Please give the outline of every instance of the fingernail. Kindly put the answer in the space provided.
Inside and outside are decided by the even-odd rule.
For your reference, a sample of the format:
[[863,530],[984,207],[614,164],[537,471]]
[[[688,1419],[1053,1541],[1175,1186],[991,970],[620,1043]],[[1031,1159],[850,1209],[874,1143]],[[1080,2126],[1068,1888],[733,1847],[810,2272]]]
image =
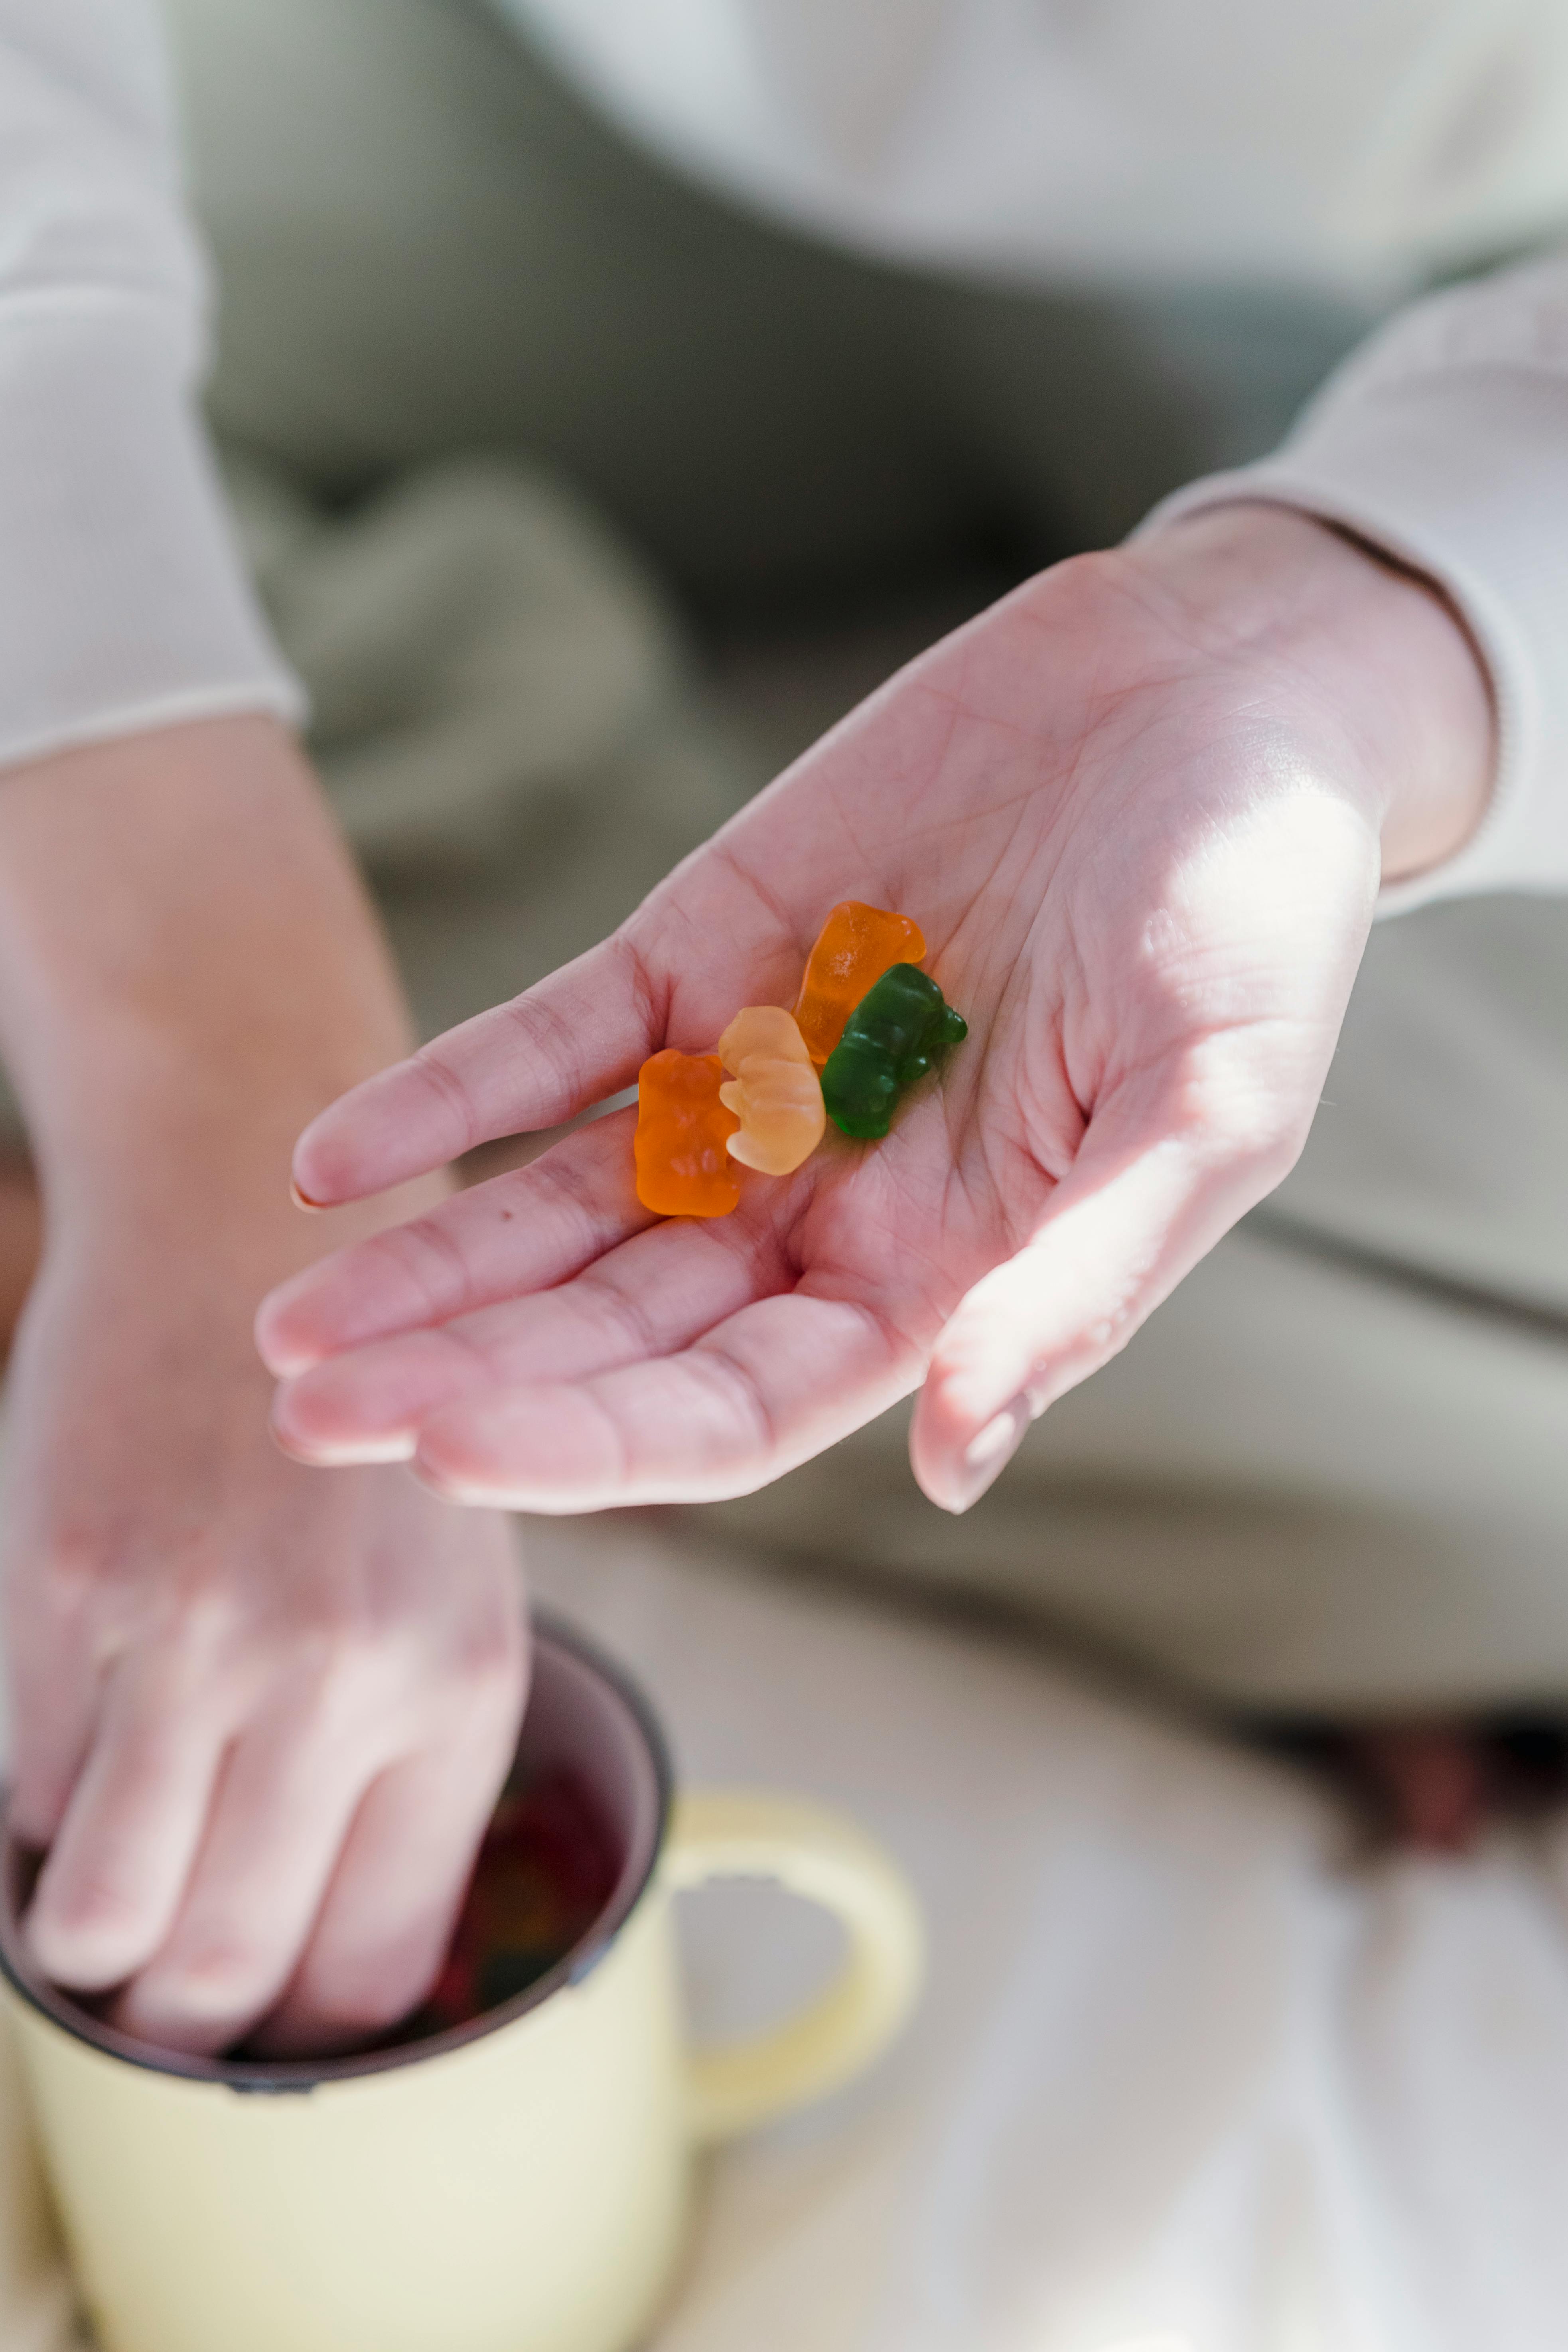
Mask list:
[[289,1190],[292,1202],[295,1206],[308,1213],[321,1213],[328,1205],[313,1200],[304,1192],[296,1182],[291,1181]]
[[1028,1398],[1020,1394],[982,1427],[963,1454],[952,1482],[953,1498],[949,1507],[955,1512],[966,1511],[992,1485],[1016,1452],[1031,1421]]

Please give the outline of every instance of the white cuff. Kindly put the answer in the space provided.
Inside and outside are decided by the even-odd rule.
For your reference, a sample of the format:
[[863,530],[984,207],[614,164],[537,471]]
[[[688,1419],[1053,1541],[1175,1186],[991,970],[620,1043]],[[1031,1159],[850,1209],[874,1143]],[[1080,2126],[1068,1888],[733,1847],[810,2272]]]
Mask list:
[[1488,807],[1472,838],[1442,866],[1384,888],[1378,911],[1392,914],[1440,898],[1497,891],[1568,892],[1568,373],[1512,358],[1357,382],[1322,394],[1279,451],[1256,464],[1192,484],[1162,503],[1141,528],[1146,531],[1203,509],[1246,499],[1279,503],[1344,526],[1436,582],[1464,617],[1491,673],[1499,721],[1499,765]]
[[65,746],[177,720],[239,709],[268,710],[297,724],[305,698],[273,647],[243,572],[200,422],[158,310],[116,296],[68,296],[41,292],[0,308],[0,764],[11,763]]

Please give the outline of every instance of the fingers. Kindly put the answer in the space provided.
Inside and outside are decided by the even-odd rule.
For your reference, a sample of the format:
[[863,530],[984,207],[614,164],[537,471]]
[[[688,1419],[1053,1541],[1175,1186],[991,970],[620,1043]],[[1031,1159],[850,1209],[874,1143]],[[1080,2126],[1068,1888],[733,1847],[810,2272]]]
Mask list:
[[29,1608],[8,1610],[6,1626],[11,1705],[12,1786],[6,1808],[7,1825],[23,1843],[41,1849],[54,1843],[88,1753],[104,1697],[102,1672],[94,1664],[89,1630],[81,1623],[62,1623],[60,1612],[36,1601]]
[[81,1991],[99,1991],[123,1980],[158,1948],[176,1915],[195,1856],[224,1747],[224,1725],[201,1707],[189,1691],[173,1692],[124,1670],[110,1678],[96,1740],[74,1788],[24,1924],[29,1948],[46,1976]]
[[477,1016],[340,1098],[308,1127],[295,1149],[293,1182],[308,1205],[327,1206],[363,1197],[444,1165],[487,1139],[554,1126],[634,1081],[641,1063],[662,1041],[668,1005],[624,935],[616,935],[515,1000]]
[[411,1455],[418,1431],[432,1414],[466,1397],[542,1382],[575,1381],[651,1357],[668,1357],[759,1297],[789,1286],[794,1274],[773,1227],[735,1218],[706,1223],[683,1220],[658,1223],[553,1289],[467,1316],[438,1329],[416,1331],[333,1357],[282,1388],[274,1409],[274,1428],[286,1452],[319,1465]]
[[754,1304],[720,1324],[685,1351],[594,1376],[573,1385],[545,1383],[450,1406],[427,1421],[420,1433],[415,1466],[427,1484],[450,1499],[554,1513],[647,1503],[713,1499],[750,1492],[906,1394],[919,1378],[920,1351],[865,1307],[798,1291]]
[[325,1259],[276,1289],[263,1304],[256,1324],[258,1345],[269,1370],[287,1379],[337,1352],[390,1334],[437,1325],[523,1291],[539,1291],[563,1281],[654,1220],[637,1202],[633,1182],[629,1114],[605,1117],[569,1136],[531,1164],[453,1195],[426,1214]]
[[255,2038],[258,2049],[272,2056],[322,2053],[350,2045],[392,2024],[419,2002],[439,1971],[476,1853],[513,1753],[516,1723],[509,1719],[486,1728],[481,1740],[462,1742],[404,1761],[384,1773],[366,1795],[353,1822],[306,1952],[281,2002]]
[[236,1744],[220,1780],[186,1896],[166,1937],[132,1979],[115,2005],[114,2021],[126,2031],[164,2047],[211,2053],[227,2047],[279,1999],[321,1903],[365,1780],[357,1743],[331,1736],[327,1725],[295,1706],[257,1726]]
[[[916,1477],[928,1497],[948,1510],[963,1512],[991,1485],[1016,1449],[1033,1417],[1112,1357],[1224,1233],[1284,1175],[1299,1149],[1305,1122],[1276,1123],[1268,1112],[1227,1118],[1211,1106],[1214,1089],[1190,1070],[1175,1120],[1172,1099],[1113,1104],[1093,1119],[1071,1171],[1056,1191],[1037,1234],[1023,1250],[985,1276],[963,1298],[938,1339],[915,1413],[910,1449]],[[1267,1089],[1224,1090],[1238,1101],[1267,1103]]]

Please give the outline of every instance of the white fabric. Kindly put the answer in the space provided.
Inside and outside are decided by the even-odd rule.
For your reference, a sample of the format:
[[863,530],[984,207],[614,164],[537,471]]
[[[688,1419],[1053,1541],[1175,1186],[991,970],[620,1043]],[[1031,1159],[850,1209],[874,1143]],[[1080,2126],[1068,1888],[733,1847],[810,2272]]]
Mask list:
[[244,707],[298,716],[301,699],[269,646],[237,559],[194,404],[205,345],[202,264],[180,205],[172,123],[153,19],[143,0],[0,0],[0,761],[126,729]]
[[[1472,1863],[1347,1867],[1338,1811],[1292,1775],[1080,1684],[1021,1643],[737,1573],[626,1533],[547,1529],[535,1544],[535,1588],[634,1664],[668,1718],[684,1777],[803,1787],[858,1814],[899,1853],[923,1895],[933,1941],[931,1987],[913,2030],[877,2074],[822,2111],[729,2152],[717,2166],[697,2263],[656,2352],[1461,2352],[1561,2344],[1568,2299],[1568,1862],[1562,1834],[1537,1849],[1501,1838]],[[760,1895],[697,1943],[702,1984],[760,1979],[788,1998],[778,1902]]]
[[[1141,0],[1088,9],[1066,0],[503,0],[629,129],[686,168],[869,249],[1042,279],[1260,279],[1386,295],[1427,269],[1549,233],[1568,218],[1568,13],[1551,0],[1342,0],[1260,9],[1255,0]],[[1461,856],[1384,894],[1383,912],[1475,891],[1568,888],[1568,262],[1510,272],[1413,308],[1343,371],[1275,459],[1192,488],[1152,520],[1246,496],[1272,498],[1346,523],[1438,580],[1465,617],[1491,669],[1500,719],[1500,766],[1486,822]]]
[[[1021,1643],[744,1575],[657,1545],[639,1530],[544,1527],[533,1543],[535,1591],[631,1664],[667,1717],[683,1779],[802,1788],[853,1811],[888,1843],[914,1877],[930,1916],[932,1975],[914,2026],[876,2073],[819,2110],[722,2153],[709,2176],[693,2263],[650,2352],[1470,2352],[1560,2346],[1568,2297],[1568,1864],[1562,1832],[1537,1846],[1500,1838],[1475,1861],[1348,1867],[1335,1811],[1290,1774],[1081,1685]],[[689,1975],[698,2013],[730,2030],[796,1996],[828,1955],[808,1916],[762,1890],[697,1910]],[[17,2352],[64,2352],[71,2341],[57,2255],[42,2231],[14,2084],[0,2082],[0,2339]]]
[[[1554,0],[1133,0],[1085,9],[1078,0],[506,0],[627,124],[687,166],[844,238],[966,268],[1022,269],[1038,278],[1203,277],[1392,290],[1436,261],[1458,262],[1568,219],[1568,13]],[[202,276],[178,203],[169,118],[146,0],[0,0],[0,760],[131,725],[240,706],[297,713],[300,697],[265,639],[234,557],[190,404],[202,342]],[[1568,264],[1507,274],[1415,307],[1334,385],[1278,460],[1197,496],[1273,495],[1343,520],[1429,569],[1457,600],[1492,664],[1506,753],[1491,817],[1467,855],[1390,899],[1400,906],[1456,890],[1568,886]]]
[[1243,278],[1367,293],[1405,286],[1430,268],[1486,257],[1568,219],[1568,15],[1552,0],[500,0],[626,127],[688,171],[868,249],[1046,280]]

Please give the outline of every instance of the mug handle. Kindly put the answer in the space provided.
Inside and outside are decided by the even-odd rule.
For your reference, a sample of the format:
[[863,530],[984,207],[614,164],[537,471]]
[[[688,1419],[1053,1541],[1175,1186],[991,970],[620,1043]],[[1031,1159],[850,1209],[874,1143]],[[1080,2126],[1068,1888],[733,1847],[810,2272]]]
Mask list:
[[756,2036],[690,2053],[689,2123],[694,2139],[711,2142],[741,2133],[826,2095],[869,2065],[899,2032],[914,2006],[923,1972],[925,1936],[920,1909],[909,1882],[883,1848],[844,1816],[809,1801],[763,1790],[712,1789],[684,1792],[676,1801],[663,1865],[664,1882],[677,1893],[730,1877],[765,1877],[834,1914],[846,1931],[849,1946],[843,1967],[825,1992],[795,2016]]

